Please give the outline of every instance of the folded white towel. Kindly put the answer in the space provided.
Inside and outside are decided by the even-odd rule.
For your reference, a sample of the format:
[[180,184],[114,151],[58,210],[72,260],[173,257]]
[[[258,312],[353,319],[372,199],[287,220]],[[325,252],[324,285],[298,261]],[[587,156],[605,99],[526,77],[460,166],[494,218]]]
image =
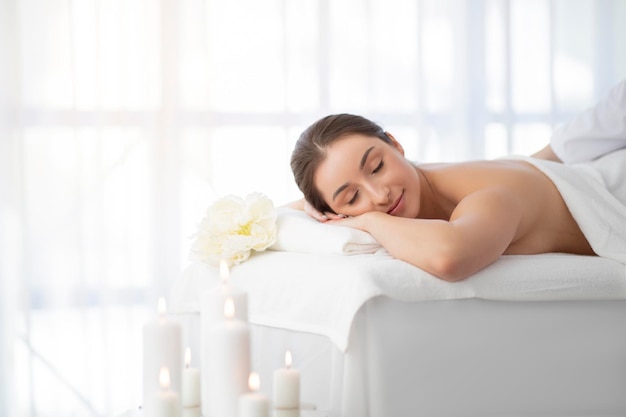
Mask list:
[[277,211],[277,235],[276,242],[268,249],[276,251],[283,251],[303,253],[330,254],[345,254],[349,255],[362,254],[369,254],[384,250],[380,244],[368,233],[357,229],[337,225],[321,223],[312,218],[302,211],[289,208],[280,207]]
[[555,131],[550,142],[552,148],[558,157],[566,163],[573,163],[591,160],[618,149],[626,147],[626,79],[612,88],[608,94],[593,107],[587,110]]

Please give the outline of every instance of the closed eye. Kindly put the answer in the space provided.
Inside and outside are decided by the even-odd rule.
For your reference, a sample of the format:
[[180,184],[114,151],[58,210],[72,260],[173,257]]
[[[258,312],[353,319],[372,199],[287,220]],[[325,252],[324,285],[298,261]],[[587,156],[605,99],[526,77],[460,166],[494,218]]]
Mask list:
[[384,165],[384,163],[381,159],[381,161],[377,167],[372,171],[372,173],[376,173],[382,169]]
[[354,195],[347,203],[349,205],[353,205],[356,201],[358,197],[359,191],[357,190]]

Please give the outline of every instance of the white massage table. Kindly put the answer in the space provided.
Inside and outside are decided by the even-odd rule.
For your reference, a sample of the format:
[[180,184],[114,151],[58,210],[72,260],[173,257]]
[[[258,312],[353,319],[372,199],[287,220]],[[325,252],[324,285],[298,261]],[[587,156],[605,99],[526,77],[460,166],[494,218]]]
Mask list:
[[[443,282],[415,268],[410,275],[385,278],[381,275],[401,262],[384,255],[336,256],[267,251],[232,269],[232,283],[249,292],[249,319],[253,326],[253,368],[261,374],[262,390],[271,393],[272,371],[281,366],[285,349],[293,351],[294,365],[302,371],[302,400],[339,417],[459,416],[609,416],[626,415],[626,274],[624,264],[608,259],[560,254],[525,256],[507,256],[467,280],[456,283]],[[220,282],[215,271],[201,264],[190,265],[178,281],[171,303],[187,326],[188,344],[199,350],[199,294]],[[371,288],[371,278],[381,273],[380,295]],[[350,299],[355,292],[364,296]],[[346,270],[358,271],[351,276]]]

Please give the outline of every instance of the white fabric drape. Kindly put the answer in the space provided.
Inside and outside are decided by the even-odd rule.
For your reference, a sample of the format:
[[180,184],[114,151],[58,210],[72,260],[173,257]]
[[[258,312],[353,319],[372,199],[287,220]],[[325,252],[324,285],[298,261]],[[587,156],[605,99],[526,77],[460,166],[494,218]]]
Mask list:
[[626,74],[626,3],[616,0],[42,0],[0,0],[0,322],[0,414],[15,416],[113,416],[140,404],[141,326],[155,314],[157,296],[166,293],[186,261],[191,236],[208,203],[223,195],[262,191],[279,204],[298,197],[287,162],[298,133],[318,117],[335,112],[360,113],[382,124],[402,142],[410,158],[425,161],[490,157],[535,151],[546,143],[553,127],[590,105]]

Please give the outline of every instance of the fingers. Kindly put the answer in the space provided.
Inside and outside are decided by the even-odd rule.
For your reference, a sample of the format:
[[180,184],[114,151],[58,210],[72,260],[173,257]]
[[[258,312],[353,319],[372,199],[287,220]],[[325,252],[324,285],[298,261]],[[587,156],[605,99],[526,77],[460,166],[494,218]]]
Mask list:
[[306,201],[304,203],[304,211],[311,217],[320,222],[325,222],[329,220],[336,220],[345,218],[346,216],[329,212],[322,213],[317,210]]
[[324,222],[328,220],[328,216],[320,212],[311,206],[309,202],[305,200],[303,210],[304,208],[304,212],[314,219],[320,222]]

